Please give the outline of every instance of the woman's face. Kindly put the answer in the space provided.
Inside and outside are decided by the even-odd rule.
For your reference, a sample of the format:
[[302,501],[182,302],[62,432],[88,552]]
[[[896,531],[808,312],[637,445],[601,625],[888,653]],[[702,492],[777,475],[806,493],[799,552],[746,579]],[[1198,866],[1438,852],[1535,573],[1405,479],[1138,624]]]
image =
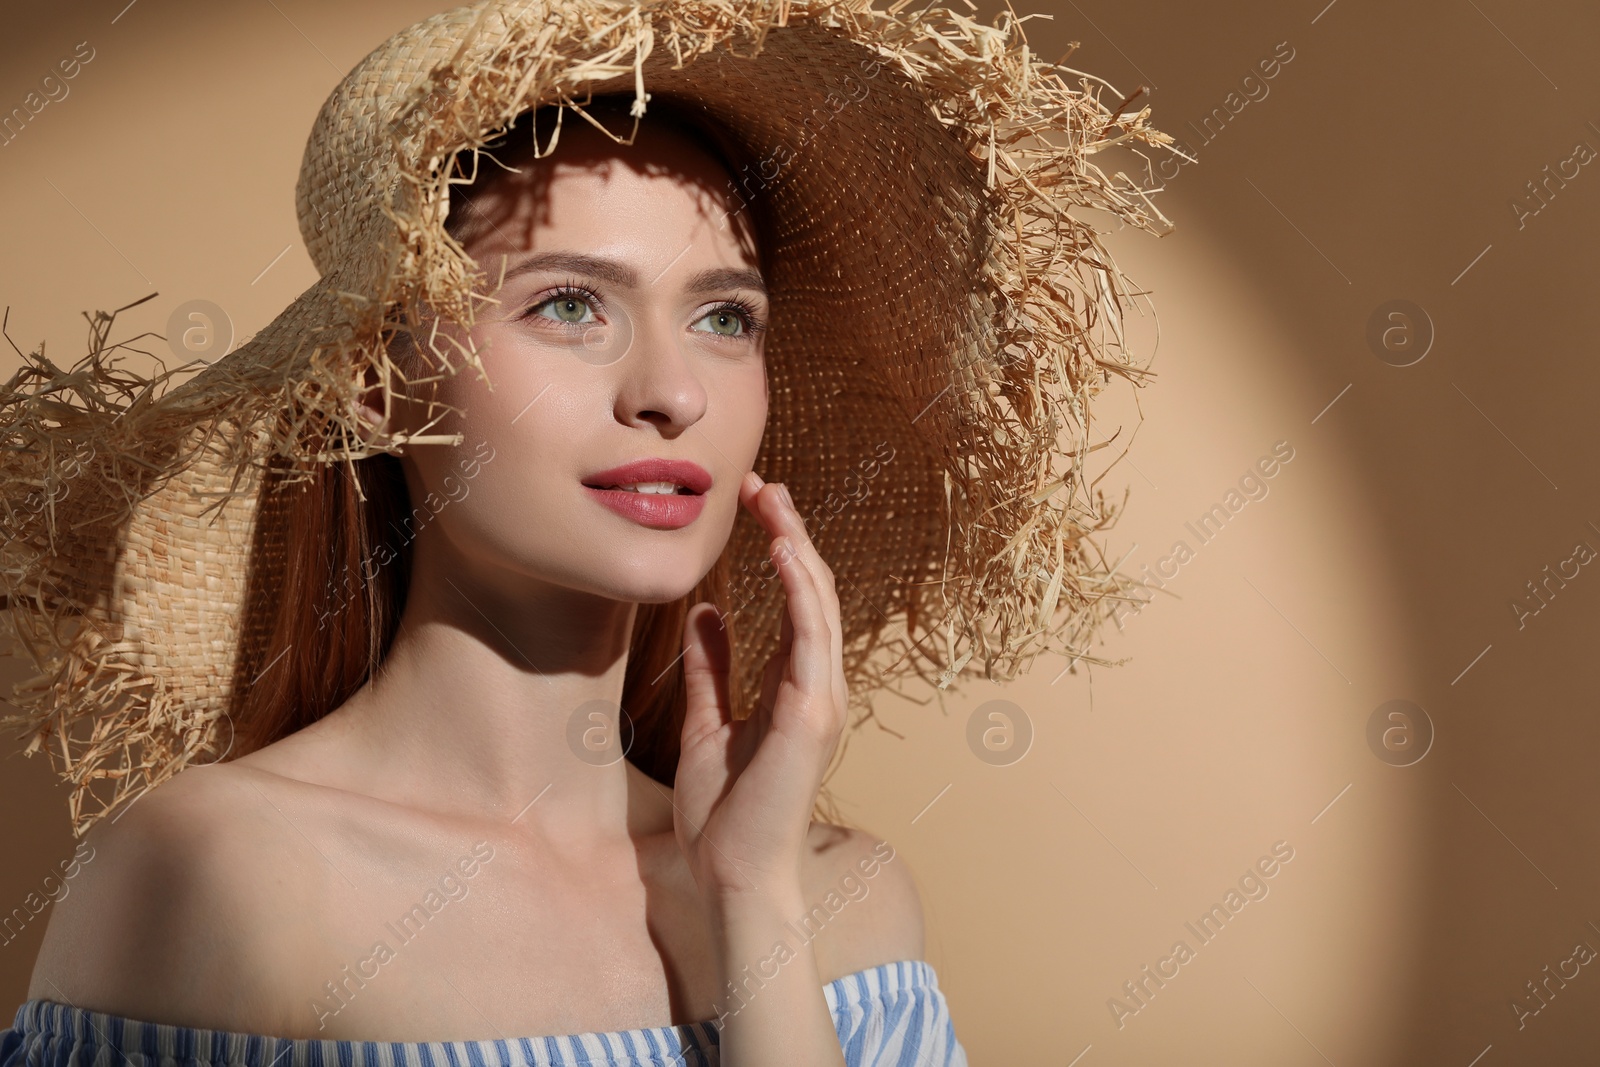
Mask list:
[[[481,576],[499,569],[618,600],[659,603],[686,595],[723,552],[737,511],[739,484],[756,458],[768,413],[762,330],[770,312],[745,216],[726,198],[727,170],[692,143],[643,123],[633,145],[619,145],[569,114],[556,153],[536,163],[495,154],[525,174],[508,174],[484,157],[478,183],[494,180],[473,198],[461,237],[501,304],[484,304],[471,332],[493,388],[471,371],[410,388],[413,396],[437,398],[466,412],[446,415],[427,433],[464,433],[462,446],[415,445],[402,450],[413,504],[437,515],[419,515],[447,545],[445,559],[458,559]],[[395,420],[415,431],[426,419],[416,405]]]

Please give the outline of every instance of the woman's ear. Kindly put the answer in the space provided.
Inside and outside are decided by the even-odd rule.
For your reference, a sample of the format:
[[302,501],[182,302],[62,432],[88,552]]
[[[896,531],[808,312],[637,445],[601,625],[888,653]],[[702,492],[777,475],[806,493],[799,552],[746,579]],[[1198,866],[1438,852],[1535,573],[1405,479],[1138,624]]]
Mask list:
[[388,409],[377,367],[368,365],[362,373],[362,386],[355,396],[355,417],[357,421],[357,433],[366,445],[371,445],[374,437],[387,428],[392,411]]
[[388,379],[390,388],[386,390],[382,373],[377,365],[368,365],[363,372],[361,385],[354,404],[355,413],[359,421],[358,433],[363,442],[370,445],[380,436],[394,432],[399,427],[401,411],[406,399],[393,378]]
[[423,422],[417,413],[429,403],[420,397],[436,392],[436,384],[426,378],[419,395],[413,391],[412,375],[418,373],[424,363],[414,338],[419,335],[426,337],[434,315],[424,304],[420,324],[412,329],[398,324],[386,336],[381,353],[374,356],[365,368],[353,407],[359,421],[358,431],[364,443],[374,444],[377,438],[420,432]]

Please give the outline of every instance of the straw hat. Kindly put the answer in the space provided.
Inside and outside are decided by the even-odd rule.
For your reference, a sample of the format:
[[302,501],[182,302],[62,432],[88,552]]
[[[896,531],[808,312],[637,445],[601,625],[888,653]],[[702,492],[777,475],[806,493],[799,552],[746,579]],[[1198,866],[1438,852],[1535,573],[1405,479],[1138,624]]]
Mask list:
[[[35,352],[0,395],[0,573],[10,626],[40,672],[13,693],[29,753],[45,748],[69,783],[74,833],[187,766],[225,755],[241,689],[274,658],[246,592],[271,587],[285,509],[266,506],[265,469],[299,471],[400,448],[403,439],[364,439],[353,404],[367,372],[396,373],[384,340],[425,308],[470,327],[476,316],[475,266],[445,230],[452,157],[485,144],[532,106],[627,91],[646,124],[652,97],[688,101],[762,161],[759,177],[740,176],[779,221],[771,257],[772,329],[766,348],[772,406],[756,469],[789,486],[839,584],[847,679],[863,723],[872,691],[914,675],[942,690],[964,671],[1009,679],[1045,650],[1092,662],[1091,639],[1126,588],[1093,539],[1115,509],[1083,484],[1092,399],[1115,373],[1140,385],[1145,371],[1124,351],[1121,318],[1132,291],[1078,208],[1094,208],[1151,233],[1170,227],[1137,180],[1103,173],[1088,157],[1111,144],[1172,145],[1105,83],[1033,55],[1012,12],[988,26],[946,9],[805,0],[487,0],[430,17],[390,37],[352,70],[327,99],[311,129],[295,194],[301,232],[321,278],[249,341],[195,375],[191,364],[144,377],[121,366],[111,312],[92,317],[88,355],[67,371]],[[782,583],[764,579],[765,533],[741,513],[730,542],[743,648],[736,685],[751,698],[780,631]],[[433,352],[448,373],[480,367],[475,353]]]

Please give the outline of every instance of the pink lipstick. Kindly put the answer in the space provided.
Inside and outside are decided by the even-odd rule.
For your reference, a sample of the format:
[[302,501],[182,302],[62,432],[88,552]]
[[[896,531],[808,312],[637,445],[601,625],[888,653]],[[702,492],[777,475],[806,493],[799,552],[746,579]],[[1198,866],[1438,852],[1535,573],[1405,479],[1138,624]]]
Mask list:
[[705,505],[705,494],[712,485],[712,477],[705,469],[689,461],[652,458],[635,461],[593,474],[583,479],[583,485],[593,498],[616,513],[647,527],[659,529],[677,529],[688,525],[698,517]]

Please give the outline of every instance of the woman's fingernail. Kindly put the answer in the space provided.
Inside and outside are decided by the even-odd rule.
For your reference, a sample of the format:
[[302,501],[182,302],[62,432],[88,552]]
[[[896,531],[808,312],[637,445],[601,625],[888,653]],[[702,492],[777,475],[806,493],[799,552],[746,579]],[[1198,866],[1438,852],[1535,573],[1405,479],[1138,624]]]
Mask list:
[[751,486],[753,492],[757,492],[764,486],[765,482],[757,472],[750,470],[746,476],[746,480]]
[[785,503],[790,510],[796,510],[794,502],[786,484],[782,483],[778,483],[778,489]]

